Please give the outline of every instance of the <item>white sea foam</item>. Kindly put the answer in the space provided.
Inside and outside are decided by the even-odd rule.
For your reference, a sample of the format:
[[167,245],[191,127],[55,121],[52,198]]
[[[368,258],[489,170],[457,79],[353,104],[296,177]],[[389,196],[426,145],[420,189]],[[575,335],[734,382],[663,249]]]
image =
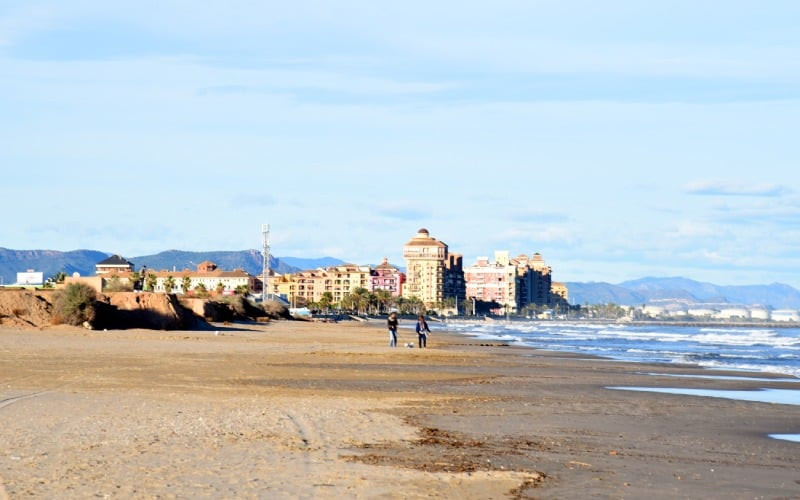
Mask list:
[[726,390],[683,388],[627,387],[607,387],[608,389],[617,390],[663,393],[668,394],[687,395],[705,397],[710,397],[777,404],[800,405],[800,390],[780,389],[762,389],[749,391],[737,390]]
[[775,378],[755,377],[737,376],[715,375],[689,374],[674,374],[650,372],[638,372],[644,375],[665,377],[684,378],[710,379],[713,380],[733,380],[748,381],[771,382],[781,382],[800,383],[800,378]]
[[595,324],[583,323],[494,321],[485,323],[446,323],[445,328],[478,338],[497,340],[554,351],[588,353],[623,361],[686,363],[719,369],[737,369],[797,375],[800,369],[800,329],[768,328],[665,326],[648,326],[616,324]]
[[695,363],[700,366],[712,369],[732,370],[758,372],[777,373],[796,376],[800,377],[800,368],[788,367],[784,365],[778,365],[772,364],[768,365],[764,364],[734,363],[726,363],[710,360]]

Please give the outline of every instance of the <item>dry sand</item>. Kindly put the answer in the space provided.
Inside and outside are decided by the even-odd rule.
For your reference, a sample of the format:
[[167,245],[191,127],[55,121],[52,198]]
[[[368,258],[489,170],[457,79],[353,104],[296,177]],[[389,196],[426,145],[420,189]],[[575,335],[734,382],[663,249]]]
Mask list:
[[[138,330],[99,332],[60,327],[42,329],[0,328],[0,498],[415,498],[800,498],[800,443],[769,439],[767,433],[800,433],[800,407],[719,399],[607,390],[605,386],[676,386],[676,379],[638,374],[642,372],[698,373],[693,367],[635,365],[508,347],[435,331],[427,349],[389,348],[387,335],[381,325],[275,322],[270,324],[220,326],[218,331],[171,332]],[[799,387],[788,383],[681,379],[680,386],[727,388]],[[413,332],[400,329],[400,344],[413,341]]]

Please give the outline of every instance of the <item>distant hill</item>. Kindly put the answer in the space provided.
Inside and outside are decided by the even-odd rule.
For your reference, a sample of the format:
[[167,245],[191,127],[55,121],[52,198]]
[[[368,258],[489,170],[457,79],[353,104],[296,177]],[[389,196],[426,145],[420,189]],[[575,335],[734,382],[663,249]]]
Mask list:
[[[135,264],[138,270],[142,265],[152,270],[171,270],[196,269],[198,264],[205,261],[210,261],[216,264],[219,268],[229,270],[242,269],[254,276],[260,276],[262,272],[263,258],[260,250],[192,252],[175,250],[170,250],[151,255],[126,258]],[[278,258],[270,255],[270,269],[279,273],[296,272],[296,268],[283,262]]]
[[680,277],[668,277],[664,278],[649,277],[615,284],[600,282],[567,282],[571,304],[590,304],[613,303],[620,305],[639,305],[661,301],[681,301],[689,303],[725,303],[743,305],[764,305],[779,309],[800,309],[800,291],[788,285],[777,283],[765,285],[721,286]]
[[281,257],[280,261],[288,265],[301,270],[308,270],[335,266],[344,264],[346,262],[332,257],[325,257],[312,259],[291,257]]
[[612,303],[620,305],[641,305],[647,301],[645,297],[638,293],[620,286],[602,282],[568,282],[567,285],[570,303],[578,305],[593,304],[607,304]]
[[[89,250],[78,250],[65,252],[46,250],[13,250],[0,248],[0,276],[3,284],[12,284],[16,282],[16,273],[32,269],[43,272],[45,280],[59,272],[64,272],[70,275],[76,272],[83,276],[94,275],[97,263],[107,258],[111,253]],[[158,254],[143,256],[122,256],[135,265],[137,271],[144,265],[150,270],[195,269],[200,262],[210,260],[223,269],[243,269],[256,277],[262,274],[263,257],[258,250],[232,251],[192,252],[169,250]],[[270,268],[279,273],[297,272],[300,268],[284,262],[282,258],[270,257]],[[289,261],[301,261],[305,260],[288,257]],[[337,259],[325,258],[340,263]],[[307,259],[312,261],[325,259]]]
[[94,274],[95,264],[107,258],[112,254],[91,250],[77,250],[65,252],[48,250],[15,250],[0,248],[0,276],[3,284],[12,284],[16,282],[17,273],[26,271],[30,269],[43,273],[44,279],[49,278],[60,272],[70,275],[78,271],[81,275]]
[[[174,250],[170,250],[153,255],[136,257],[128,259],[136,264],[137,268],[144,264],[150,269],[160,270],[181,269],[187,268],[195,269],[199,263],[207,260],[213,262],[223,269],[242,269],[254,276],[258,276],[262,274],[263,258],[260,250],[197,252],[190,252]],[[313,259],[292,257],[275,257],[270,255],[270,269],[281,274],[297,272],[297,271],[337,265],[344,263],[343,261],[330,257],[317,258]]]

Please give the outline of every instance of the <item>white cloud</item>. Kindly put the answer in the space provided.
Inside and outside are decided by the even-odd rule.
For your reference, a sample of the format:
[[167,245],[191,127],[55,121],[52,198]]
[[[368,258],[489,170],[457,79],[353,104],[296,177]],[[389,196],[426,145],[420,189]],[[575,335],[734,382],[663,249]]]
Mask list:
[[750,183],[742,181],[718,180],[697,180],[687,183],[684,187],[685,191],[690,194],[700,195],[721,196],[762,196],[769,197],[780,196],[791,192],[789,188],[781,185],[770,183]]

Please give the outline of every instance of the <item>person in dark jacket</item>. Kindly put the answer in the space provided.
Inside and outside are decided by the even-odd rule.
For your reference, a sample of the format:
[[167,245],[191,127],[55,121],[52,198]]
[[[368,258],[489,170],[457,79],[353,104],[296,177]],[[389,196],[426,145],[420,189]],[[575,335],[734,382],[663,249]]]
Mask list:
[[431,332],[426,321],[423,315],[419,315],[416,327],[416,331],[418,335],[418,343],[420,348],[427,347],[427,334]]
[[396,313],[392,311],[389,315],[387,322],[390,343],[389,344],[390,347],[396,347],[397,343],[397,337],[398,321]]

